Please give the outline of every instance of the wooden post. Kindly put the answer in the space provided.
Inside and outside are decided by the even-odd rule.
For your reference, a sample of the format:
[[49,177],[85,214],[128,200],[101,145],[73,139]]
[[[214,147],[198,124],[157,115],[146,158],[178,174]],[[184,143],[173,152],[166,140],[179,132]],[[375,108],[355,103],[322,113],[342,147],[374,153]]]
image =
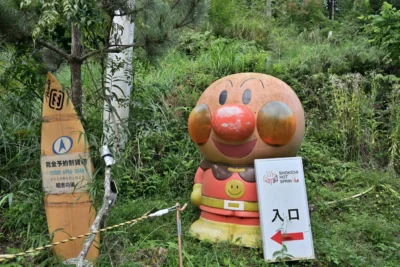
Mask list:
[[178,242],[179,260],[179,266],[182,267],[183,267],[182,251],[181,236],[181,227],[180,212],[184,210],[186,208],[187,204],[185,204],[182,208],[181,210],[180,205],[179,203],[176,203],[177,217],[177,226],[178,238]]

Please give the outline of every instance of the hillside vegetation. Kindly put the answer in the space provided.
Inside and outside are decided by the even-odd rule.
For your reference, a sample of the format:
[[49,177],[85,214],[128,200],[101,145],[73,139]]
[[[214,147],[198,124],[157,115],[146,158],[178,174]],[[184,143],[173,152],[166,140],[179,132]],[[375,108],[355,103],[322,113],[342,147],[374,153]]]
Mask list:
[[[190,205],[182,214],[183,240],[183,260],[185,266],[270,266],[263,261],[262,249],[250,249],[223,243],[216,244],[197,240],[188,234],[189,226],[199,217],[199,209],[189,204],[194,174],[202,157],[187,134],[187,119],[199,96],[213,81],[230,74],[244,72],[266,73],[282,80],[292,87],[302,102],[306,117],[306,135],[298,155],[303,158],[309,204],[314,205],[310,214],[316,260],[289,264],[296,266],[400,266],[400,11],[390,4],[372,0],[340,1],[334,20],[329,20],[324,1],[273,1],[272,17],[267,16],[265,1],[212,0],[208,14],[198,26],[178,32],[174,42],[162,51],[151,54],[141,48],[135,49],[133,62],[134,84],[129,122],[129,140],[125,150],[111,171],[119,189],[118,201],[107,219],[107,225],[117,224],[141,216],[150,210],[170,207],[178,201]],[[47,244],[51,240],[47,230],[40,170],[41,101],[46,77],[39,72],[42,68],[27,51],[18,51],[12,46],[3,46],[0,55],[0,254],[15,253]],[[101,252],[98,266],[179,266],[175,215],[171,214],[160,218],[142,221],[132,226],[118,228],[102,235]],[[83,68],[84,106],[84,123],[93,156],[96,173],[91,192],[96,200],[96,207],[102,203],[104,168],[98,151],[102,138],[103,101],[90,76],[89,65],[96,79],[100,80],[101,66],[94,60]],[[49,250],[9,262],[4,266],[63,266]],[[55,74],[64,87],[70,86],[69,68],[63,65]],[[343,199],[369,190],[357,198]]]

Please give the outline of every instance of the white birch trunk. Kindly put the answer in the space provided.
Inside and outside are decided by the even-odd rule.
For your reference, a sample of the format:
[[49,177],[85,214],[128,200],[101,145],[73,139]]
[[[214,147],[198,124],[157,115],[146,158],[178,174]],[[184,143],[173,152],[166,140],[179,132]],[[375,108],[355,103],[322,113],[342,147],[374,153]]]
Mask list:
[[271,17],[272,15],[272,0],[267,0],[267,17]]
[[[126,121],[129,115],[129,100],[133,82],[132,75],[132,56],[133,48],[129,48],[119,53],[110,53],[108,56],[106,75],[106,95],[110,100],[110,102],[105,101],[104,106],[103,126],[104,140],[104,144],[110,145],[111,142],[117,143],[117,148],[120,150],[124,149],[125,144],[127,140],[127,126]],[[129,45],[133,44],[134,36],[134,24],[131,20],[130,16],[118,16],[120,12],[116,11],[117,16],[114,17],[113,22],[113,26],[110,35],[110,46],[121,45]],[[115,118],[119,135],[114,133],[114,123],[112,119],[112,113],[116,113]]]

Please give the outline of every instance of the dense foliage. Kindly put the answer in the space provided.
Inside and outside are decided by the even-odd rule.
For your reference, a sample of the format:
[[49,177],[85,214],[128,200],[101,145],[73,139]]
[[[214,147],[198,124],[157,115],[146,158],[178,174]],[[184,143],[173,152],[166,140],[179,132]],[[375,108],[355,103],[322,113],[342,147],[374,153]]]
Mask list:
[[[177,202],[189,202],[193,178],[201,157],[187,134],[187,119],[200,94],[212,81],[229,74],[243,72],[256,72],[267,73],[283,80],[293,88],[302,102],[306,116],[306,135],[299,154],[303,158],[309,203],[316,206],[310,217],[318,266],[400,266],[400,209],[400,106],[399,39],[400,11],[387,3],[380,4],[380,11],[376,13],[375,1],[340,1],[335,21],[329,20],[324,1],[272,1],[272,17],[267,16],[265,1],[212,0],[208,14],[201,25],[184,31],[160,53],[151,53],[142,47],[134,51],[134,86],[129,123],[130,139],[112,172],[119,188],[118,201],[108,219],[107,224],[115,224],[140,216],[152,208],[168,207]],[[46,228],[40,172],[40,139],[41,97],[44,87],[43,66],[32,56],[36,51],[2,44],[0,56],[0,191],[0,254],[14,253],[48,243],[50,239]],[[119,228],[102,236],[100,266],[178,266],[175,222],[172,216],[140,223],[132,227]],[[188,234],[189,225],[198,217],[198,210],[191,205],[183,214],[184,263],[188,266],[265,266],[261,250],[197,241]],[[101,200],[103,168],[98,151],[102,136],[102,115],[103,100],[90,77],[89,67],[99,83],[102,71],[99,63],[94,60],[83,68],[83,85],[85,89],[84,120],[96,167],[95,182],[91,191],[97,200]],[[13,266],[55,266],[61,263],[47,251],[30,258],[19,258]],[[66,88],[70,85],[68,66],[63,65],[55,75]],[[369,192],[359,197],[329,205],[323,203],[343,199],[371,188]],[[314,262],[300,262],[298,266],[313,266]]]

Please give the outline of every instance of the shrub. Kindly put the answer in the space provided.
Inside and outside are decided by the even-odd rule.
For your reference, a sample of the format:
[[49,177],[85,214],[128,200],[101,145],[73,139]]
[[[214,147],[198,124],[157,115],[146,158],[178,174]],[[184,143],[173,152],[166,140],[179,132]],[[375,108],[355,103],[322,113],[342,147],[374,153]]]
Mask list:
[[366,17],[359,17],[365,20],[370,23],[364,27],[366,33],[369,37],[370,42],[374,45],[378,46],[385,50],[388,54],[386,60],[389,64],[392,60],[393,72],[398,74],[400,73],[400,69],[398,66],[400,59],[400,10],[398,10],[391,5],[385,2],[382,7],[381,15],[373,15]]
[[302,29],[306,28],[307,29],[315,28],[321,25],[327,19],[324,15],[324,2],[320,0],[315,0],[301,1],[289,0],[286,7],[287,14],[283,18],[282,16],[284,22],[289,22],[294,24],[297,28]]

